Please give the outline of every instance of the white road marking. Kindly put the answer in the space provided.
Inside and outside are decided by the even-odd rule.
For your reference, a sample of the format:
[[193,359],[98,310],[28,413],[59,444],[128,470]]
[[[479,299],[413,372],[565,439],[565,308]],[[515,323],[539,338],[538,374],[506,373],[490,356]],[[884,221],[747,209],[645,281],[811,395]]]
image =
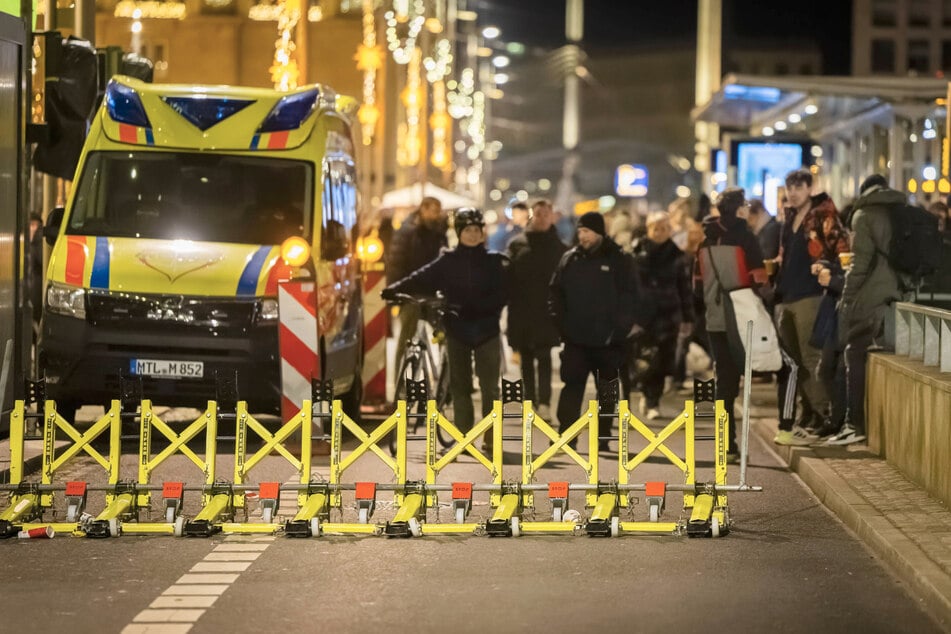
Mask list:
[[196,563],[189,572],[200,573],[244,572],[251,564],[251,562],[225,562],[215,561],[209,562],[208,561]]
[[166,608],[210,608],[219,597],[215,595],[203,595],[201,596],[161,596],[155,599],[149,607],[157,609]]
[[199,584],[203,583],[214,584],[233,584],[237,579],[239,574],[184,574],[176,583],[182,584]]
[[265,544],[238,544],[231,543],[227,544],[222,544],[216,547],[213,552],[263,552],[268,546]]
[[201,609],[165,609],[161,610],[151,609],[145,609],[135,617],[134,622],[187,622],[192,623],[197,620],[204,614],[205,610]]
[[176,584],[166,589],[162,594],[165,595],[219,595],[225,592],[231,586],[227,585],[204,584],[196,585],[186,585]]
[[246,561],[253,562],[262,554],[259,552],[214,552],[207,554],[203,561]]
[[135,623],[127,626],[122,630],[121,634],[184,634],[190,631],[192,627],[192,623],[177,623],[173,624],[167,623]]

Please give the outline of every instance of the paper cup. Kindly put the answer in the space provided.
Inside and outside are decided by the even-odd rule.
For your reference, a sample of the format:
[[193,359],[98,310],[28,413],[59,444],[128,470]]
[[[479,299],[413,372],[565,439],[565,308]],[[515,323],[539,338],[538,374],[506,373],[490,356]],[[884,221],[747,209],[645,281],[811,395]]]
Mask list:
[[767,275],[771,276],[775,274],[777,270],[777,264],[776,260],[772,259],[764,260],[765,270],[766,268]]
[[19,539],[34,539],[38,538],[49,539],[54,537],[55,533],[54,529],[50,526],[43,526],[19,531],[18,536]]
[[850,267],[852,263],[853,253],[851,252],[847,252],[843,253],[840,253],[838,257],[841,265],[844,270]]

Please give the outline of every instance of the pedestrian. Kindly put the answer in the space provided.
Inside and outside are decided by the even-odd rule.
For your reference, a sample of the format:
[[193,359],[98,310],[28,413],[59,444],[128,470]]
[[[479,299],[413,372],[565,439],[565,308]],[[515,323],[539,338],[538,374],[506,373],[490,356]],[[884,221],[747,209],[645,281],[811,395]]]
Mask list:
[[485,245],[485,224],[482,212],[472,207],[455,211],[453,225],[460,242],[454,249],[444,251],[433,261],[384,289],[383,298],[390,301],[398,294],[432,296],[442,293],[448,310],[445,321],[451,396],[454,404],[455,424],[464,434],[474,425],[473,390],[473,360],[479,384],[483,417],[492,411],[493,402],[500,399],[501,344],[499,319],[508,296],[507,257],[501,254],[488,251]]
[[661,417],[660,400],[664,391],[665,379],[674,375],[677,353],[678,337],[688,337],[694,321],[693,298],[690,275],[684,264],[684,253],[673,241],[668,212],[653,212],[647,218],[647,237],[636,242],[633,252],[637,276],[644,306],[649,307],[650,313],[644,317],[645,327],[639,338],[645,344],[656,348],[642,377],[643,396],[641,409],[650,421]]
[[[438,199],[431,197],[425,197],[417,210],[410,214],[393,234],[389,247],[386,251],[386,276],[388,281],[393,282],[401,280],[437,258],[443,248],[447,247],[447,218]],[[415,336],[421,313],[420,307],[414,304],[403,304],[399,310],[400,331],[397,343],[396,360],[396,368],[402,367],[403,359],[408,341]]]
[[764,260],[773,260],[778,256],[779,252],[781,225],[767,209],[759,199],[751,199],[749,203],[749,209],[747,220],[751,230],[759,241]]
[[550,420],[552,370],[551,349],[559,344],[559,333],[548,313],[547,306],[549,283],[556,268],[567,248],[561,241],[554,226],[554,212],[550,201],[542,199],[532,204],[532,216],[524,234],[513,239],[508,246],[509,266],[511,286],[518,291],[510,294],[508,308],[508,342],[519,355],[525,399],[532,401],[538,414],[545,420]]
[[840,261],[831,262],[823,260],[816,263],[813,267],[818,282],[824,289],[810,344],[821,351],[817,372],[818,379],[830,389],[830,403],[829,414],[822,426],[814,430],[814,434],[822,439],[838,434],[845,422],[847,404],[846,371],[843,350],[838,338],[838,313],[837,306],[844,285],[845,271]]
[[[579,417],[588,376],[593,373],[597,384],[616,379],[622,363],[626,340],[634,325],[635,290],[632,261],[606,234],[604,218],[599,212],[588,212],[579,217],[577,232],[578,244],[563,256],[551,280],[549,298],[549,310],[564,344],[561,356],[561,378],[564,383],[557,409],[560,433],[564,433]],[[600,450],[606,450],[607,442],[601,441]],[[576,439],[569,444],[576,446]]]
[[861,184],[852,219],[852,247],[851,266],[847,272],[840,302],[838,332],[840,345],[844,346],[847,381],[847,403],[846,422],[839,433],[826,443],[832,445],[846,445],[863,441],[866,436],[864,399],[865,395],[866,366],[868,350],[882,333],[886,309],[892,302],[902,300],[905,282],[897,271],[893,269],[888,257],[892,236],[891,214],[895,208],[904,206],[908,203],[904,194],[888,187],[886,178],[874,173]]
[[732,187],[721,192],[716,204],[716,213],[710,213],[703,223],[706,238],[698,253],[697,279],[702,282],[706,323],[716,375],[716,398],[723,401],[728,418],[729,434],[727,453],[730,460],[735,460],[739,454],[734,409],[739,390],[740,377],[745,366],[744,351],[731,344],[728,330],[736,326],[728,323],[723,294],[741,288],[758,288],[767,282],[759,243],[744,220],[736,214],[747,204],[742,188]]
[[[797,384],[802,403],[802,414],[798,423],[792,414],[780,416],[779,431],[773,442],[783,445],[808,445],[819,438],[808,430],[823,426],[830,401],[827,389],[816,376],[821,351],[809,345],[823,291],[811,267],[819,260],[833,261],[849,250],[848,237],[832,200],[825,192],[812,196],[813,176],[807,168],[791,171],[785,178],[787,204],[780,242],[779,267],[776,286],[776,323],[781,346],[797,367]],[[785,403],[790,380],[789,366],[785,366],[778,377],[779,404]]]
[[487,242],[489,250],[504,253],[510,241],[523,233],[528,221],[530,213],[527,205],[522,202],[516,202],[510,208],[511,218],[505,217],[505,221],[498,224],[495,231],[490,235]]

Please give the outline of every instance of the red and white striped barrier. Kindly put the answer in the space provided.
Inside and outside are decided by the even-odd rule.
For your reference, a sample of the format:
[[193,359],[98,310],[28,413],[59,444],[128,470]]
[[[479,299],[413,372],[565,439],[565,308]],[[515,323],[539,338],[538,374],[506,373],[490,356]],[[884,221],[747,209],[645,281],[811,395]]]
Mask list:
[[281,401],[282,419],[285,423],[300,411],[304,400],[311,398],[311,378],[319,376],[319,366],[316,285],[313,281],[281,281],[278,287],[279,319],[279,344],[281,363],[282,397]]
[[366,265],[363,282],[364,338],[364,364],[362,372],[364,404],[381,404],[386,402],[386,340],[388,328],[387,315],[387,307],[380,294],[386,284],[382,263]]

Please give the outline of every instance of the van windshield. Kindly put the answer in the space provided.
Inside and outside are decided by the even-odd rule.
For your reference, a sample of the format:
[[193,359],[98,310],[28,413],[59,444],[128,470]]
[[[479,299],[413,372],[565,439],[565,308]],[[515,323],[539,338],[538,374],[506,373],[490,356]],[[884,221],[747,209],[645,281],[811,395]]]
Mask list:
[[137,238],[176,239],[253,244],[278,244],[293,235],[308,237],[313,199],[313,169],[309,162],[187,152],[96,152],[89,155],[80,180],[66,234]]

